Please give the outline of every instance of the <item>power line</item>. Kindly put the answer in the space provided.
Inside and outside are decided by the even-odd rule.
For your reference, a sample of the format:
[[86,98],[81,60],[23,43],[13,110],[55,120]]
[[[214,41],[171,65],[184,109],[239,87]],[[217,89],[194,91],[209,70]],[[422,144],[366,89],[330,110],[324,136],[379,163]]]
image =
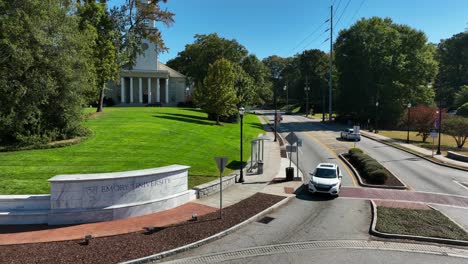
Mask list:
[[348,24],[352,23],[353,20],[360,10],[363,5],[365,1],[366,0],[362,0],[360,5],[353,15],[351,19],[349,20]]
[[343,10],[343,11],[337,21],[334,26],[336,27],[340,21],[342,17],[345,12],[351,1],[352,0],[348,0],[348,1],[346,5]]
[[327,29],[324,31],[318,36],[313,40],[303,47],[303,49],[304,49],[309,46],[313,43],[320,39],[324,34],[330,30],[331,29]]
[[325,24],[329,21],[328,19],[325,21],[320,25],[311,33],[307,36],[301,41],[297,44],[297,46],[293,48],[290,52],[293,52],[294,51],[309,38],[313,35]]
[[334,11],[335,15],[338,11],[341,3],[341,0],[338,2],[338,4],[335,10]]

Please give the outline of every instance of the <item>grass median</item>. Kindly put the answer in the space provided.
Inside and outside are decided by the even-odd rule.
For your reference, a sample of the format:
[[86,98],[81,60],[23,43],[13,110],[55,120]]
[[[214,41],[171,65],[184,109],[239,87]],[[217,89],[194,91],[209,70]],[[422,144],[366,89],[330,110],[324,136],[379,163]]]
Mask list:
[[[214,156],[226,156],[230,159],[224,174],[228,174],[239,167],[239,147],[240,133],[239,124],[224,123],[220,127],[212,121],[207,120],[207,114],[195,109],[138,107],[113,108],[106,108],[105,112],[87,120],[86,124],[93,132],[93,136],[78,144],[62,148],[30,150],[0,153],[0,194],[34,194],[49,193],[49,186],[47,179],[59,174],[93,173],[122,171],[143,169],[178,164],[191,166],[189,173],[189,187],[213,180],[219,175]],[[256,115],[248,115],[244,116],[244,163],[250,155],[250,141],[264,131]]]
[[411,235],[430,237],[463,240],[468,240],[468,234],[462,229],[448,218],[438,211],[431,209],[427,210],[400,208],[391,208],[379,206],[377,209],[377,219],[376,230],[381,232],[394,234]]

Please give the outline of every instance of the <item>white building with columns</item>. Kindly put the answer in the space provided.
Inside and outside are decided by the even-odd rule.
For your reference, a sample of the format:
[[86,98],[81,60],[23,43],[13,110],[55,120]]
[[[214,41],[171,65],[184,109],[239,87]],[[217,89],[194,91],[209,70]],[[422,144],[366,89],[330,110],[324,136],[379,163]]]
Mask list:
[[[159,62],[156,50],[156,45],[146,40],[142,43],[143,54],[137,57],[135,65],[130,69],[122,69],[120,72],[120,86],[114,84],[112,89],[105,96],[114,99],[114,103],[122,105],[150,105],[173,106],[180,102],[185,102],[190,92],[189,88],[186,84],[186,77],[182,74]],[[154,21],[148,19],[143,21],[149,30],[156,30]],[[140,0],[144,3],[146,0]]]

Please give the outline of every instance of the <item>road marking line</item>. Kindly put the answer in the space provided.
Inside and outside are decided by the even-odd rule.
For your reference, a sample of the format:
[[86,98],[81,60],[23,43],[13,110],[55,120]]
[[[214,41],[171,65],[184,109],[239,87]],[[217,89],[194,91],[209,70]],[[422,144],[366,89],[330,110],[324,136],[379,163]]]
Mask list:
[[452,181],[456,183],[459,185],[464,188],[468,190],[468,187],[467,187],[460,182],[455,180]]
[[349,169],[333,150],[331,149],[326,145],[321,142],[310,132],[306,132],[306,134],[312,138],[317,142],[327,149],[332,155],[336,157],[336,158],[342,165],[348,173],[350,177],[352,180],[354,187],[358,187],[358,186],[354,177],[352,173]]

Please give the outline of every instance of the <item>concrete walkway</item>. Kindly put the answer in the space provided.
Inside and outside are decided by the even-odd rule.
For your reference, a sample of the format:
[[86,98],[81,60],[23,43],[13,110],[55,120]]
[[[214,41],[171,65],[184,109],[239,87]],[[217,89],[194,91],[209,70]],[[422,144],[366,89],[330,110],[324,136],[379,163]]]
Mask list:
[[[418,153],[428,158],[432,157],[432,151],[421,147],[416,146],[412,144],[408,144],[401,141],[390,138],[382,135],[369,132],[361,130],[361,134],[365,135],[365,136],[379,140],[388,142],[400,145],[400,146]],[[460,161],[453,160],[441,155],[434,155],[434,158],[438,160],[440,162],[446,164],[450,164],[455,166],[462,167],[468,169],[468,163]]]

